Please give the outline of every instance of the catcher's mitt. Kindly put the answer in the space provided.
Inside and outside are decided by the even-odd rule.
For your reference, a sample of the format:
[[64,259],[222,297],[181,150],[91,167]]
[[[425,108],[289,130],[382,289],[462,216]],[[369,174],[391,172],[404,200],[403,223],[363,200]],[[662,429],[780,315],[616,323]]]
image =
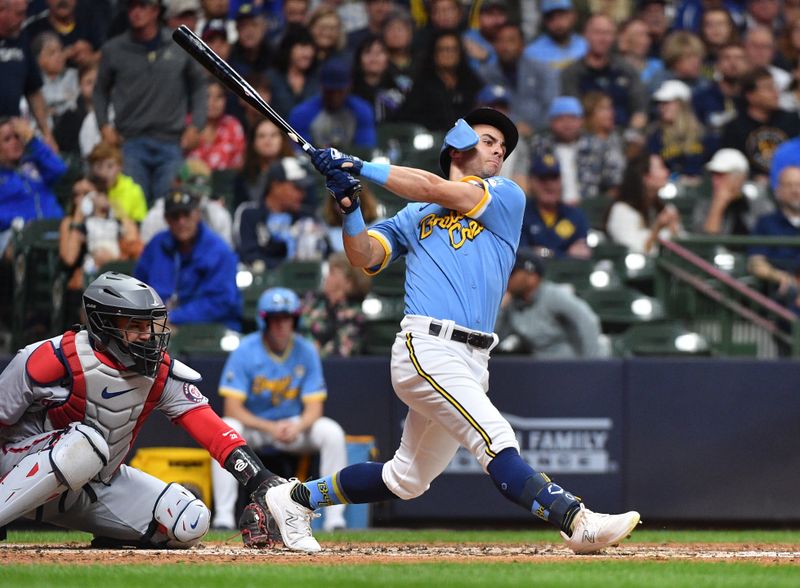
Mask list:
[[284,478],[275,476],[267,480],[263,481],[251,495],[252,502],[245,506],[239,519],[238,526],[241,533],[243,542],[245,547],[257,549],[273,547],[277,543],[283,542],[280,531],[275,520],[271,515],[265,500],[266,493],[269,488],[286,483]]

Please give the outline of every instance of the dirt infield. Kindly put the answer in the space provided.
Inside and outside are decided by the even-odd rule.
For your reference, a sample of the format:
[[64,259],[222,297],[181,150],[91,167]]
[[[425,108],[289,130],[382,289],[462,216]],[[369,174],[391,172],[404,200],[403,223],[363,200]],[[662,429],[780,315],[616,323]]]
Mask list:
[[562,546],[546,544],[528,545],[470,545],[436,544],[431,545],[323,543],[324,552],[312,555],[293,552],[280,548],[269,550],[248,550],[230,543],[209,542],[189,550],[95,549],[85,545],[62,545],[0,544],[0,566],[10,564],[100,564],[105,565],[199,563],[221,563],[298,565],[303,564],[336,565],[371,564],[407,564],[441,562],[472,563],[542,563],[562,561],[633,560],[666,561],[673,560],[719,561],[744,561],[769,565],[800,565],[800,545],[728,544],[631,544],[608,549],[601,555],[576,556]]

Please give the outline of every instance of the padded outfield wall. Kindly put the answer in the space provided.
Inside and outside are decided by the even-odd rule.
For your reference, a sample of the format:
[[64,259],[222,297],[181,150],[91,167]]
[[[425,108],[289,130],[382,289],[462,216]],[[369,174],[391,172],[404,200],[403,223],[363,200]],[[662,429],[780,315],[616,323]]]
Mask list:
[[[516,428],[522,452],[529,463],[584,498],[593,510],[609,511],[636,508],[649,520],[741,522],[800,522],[800,505],[796,490],[800,485],[800,362],[786,361],[636,359],[595,361],[535,362],[522,358],[496,357],[491,364],[491,398]],[[405,407],[392,394],[388,361],[382,357],[324,361],[329,390],[326,413],[340,422],[349,435],[375,435],[381,460],[390,458],[399,441]],[[502,499],[471,457],[461,450],[427,494],[410,502],[396,501],[380,505],[373,514],[382,524],[422,519],[495,521],[528,518],[526,513]],[[160,415],[154,415],[142,430],[135,446],[195,446],[191,438]],[[222,403],[215,391],[225,360],[213,357],[193,357],[186,360],[205,377],[200,387],[218,411]]]

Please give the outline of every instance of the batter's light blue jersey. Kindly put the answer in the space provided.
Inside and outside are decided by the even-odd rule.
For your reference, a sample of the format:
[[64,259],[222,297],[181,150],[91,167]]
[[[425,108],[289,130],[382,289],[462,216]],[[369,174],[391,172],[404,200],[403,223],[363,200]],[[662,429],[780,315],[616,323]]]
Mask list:
[[229,355],[224,368],[219,388],[219,395],[243,398],[247,409],[257,416],[270,420],[278,420],[301,415],[304,403],[311,400],[324,400],[327,395],[319,354],[313,344],[299,335],[295,335],[289,346],[281,357],[268,351],[263,344],[261,332],[256,332],[243,338],[238,348]]
[[374,274],[402,255],[406,255],[405,313],[452,320],[469,329],[492,332],[518,246],[526,197],[519,186],[509,179],[497,176],[485,180],[475,177],[461,179],[484,186],[484,195],[480,202],[464,215],[432,203],[411,203],[391,218],[376,224],[368,232],[382,244],[386,253],[383,263],[367,272]]

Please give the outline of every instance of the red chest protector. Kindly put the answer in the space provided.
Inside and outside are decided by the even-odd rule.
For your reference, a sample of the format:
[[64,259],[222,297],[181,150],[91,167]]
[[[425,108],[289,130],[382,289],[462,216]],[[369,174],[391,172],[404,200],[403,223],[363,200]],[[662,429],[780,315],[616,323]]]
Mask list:
[[[86,384],[84,372],[77,350],[75,339],[77,332],[68,330],[63,336],[61,342],[61,354],[67,363],[72,380],[71,391],[66,401],[62,404],[48,410],[48,417],[53,427],[58,429],[66,427],[70,422],[84,422],[86,417]],[[158,368],[153,384],[148,393],[144,408],[138,418],[132,434],[134,439],[151,412],[159,401],[170,371],[170,357],[165,354]],[[42,346],[50,348],[43,353],[51,353],[56,361],[55,351],[52,346]],[[105,363],[110,363],[109,359],[96,352],[99,359]],[[33,354],[39,353],[39,348]]]

